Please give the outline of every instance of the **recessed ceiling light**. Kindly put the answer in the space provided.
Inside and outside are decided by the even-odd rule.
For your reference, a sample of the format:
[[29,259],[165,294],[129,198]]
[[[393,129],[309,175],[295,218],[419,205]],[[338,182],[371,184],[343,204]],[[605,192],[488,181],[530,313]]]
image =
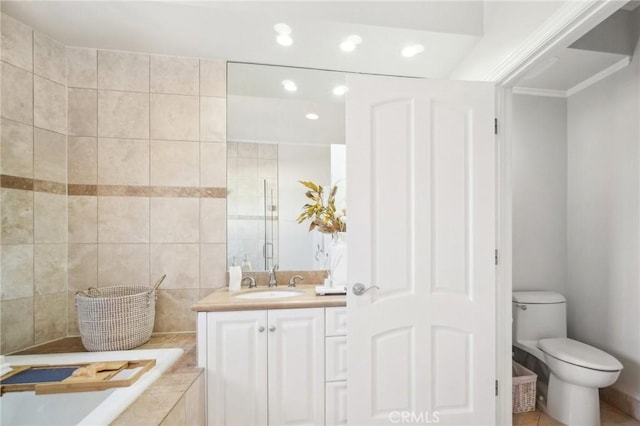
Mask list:
[[358,45],[362,43],[362,39],[360,36],[356,35],[349,35],[340,45],[341,50],[345,51],[346,52],[350,52],[354,50],[357,46]]
[[292,92],[293,92],[297,91],[297,87],[296,83],[290,80],[283,80],[281,83],[285,90]]
[[279,34],[283,35],[287,35],[291,34],[292,31],[290,26],[284,23],[279,23],[275,25],[274,26],[274,30]]
[[424,46],[420,44],[413,44],[415,45],[410,45],[403,48],[401,52],[402,55],[406,57],[412,57],[424,51]]
[[333,92],[334,95],[341,96],[345,94],[348,90],[347,86],[341,85],[334,87]]
[[307,113],[305,117],[310,120],[317,120],[319,117],[319,115],[314,113]]
[[291,36],[287,34],[279,34],[276,39],[279,44],[283,46],[290,46],[293,44],[293,40]]

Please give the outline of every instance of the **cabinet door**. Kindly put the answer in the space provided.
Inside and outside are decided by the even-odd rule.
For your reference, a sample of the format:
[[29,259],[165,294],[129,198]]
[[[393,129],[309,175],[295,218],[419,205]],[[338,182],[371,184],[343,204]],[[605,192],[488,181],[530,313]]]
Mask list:
[[324,425],[324,308],[312,309],[288,309],[268,311],[269,337],[269,425]]
[[267,311],[239,311],[209,313],[207,320],[207,393],[208,425],[232,425],[236,426],[249,425],[263,425],[267,423]]
[[326,383],[326,426],[347,425],[347,385],[346,381],[342,381],[338,382]]
[[345,336],[347,333],[347,311],[346,307],[333,307],[331,308],[326,308],[326,336]]
[[345,381],[347,374],[347,336],[337,336],[335,337],[327,337],[325,342],[326,346],[326,364],[325,379],[327,382],[340,381]]

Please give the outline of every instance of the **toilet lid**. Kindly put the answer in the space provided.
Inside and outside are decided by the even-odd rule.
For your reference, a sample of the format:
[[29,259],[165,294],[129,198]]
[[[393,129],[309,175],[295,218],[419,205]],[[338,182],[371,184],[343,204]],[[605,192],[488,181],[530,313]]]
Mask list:
[[551,356],[565,362],[584,367],[596,370],[605,371],[618,371],[623,368],[622,364],[615,358],[609,354],[601,350],[583,343],[567,338],[550,338],[539,340],[538,345],[539,349]]

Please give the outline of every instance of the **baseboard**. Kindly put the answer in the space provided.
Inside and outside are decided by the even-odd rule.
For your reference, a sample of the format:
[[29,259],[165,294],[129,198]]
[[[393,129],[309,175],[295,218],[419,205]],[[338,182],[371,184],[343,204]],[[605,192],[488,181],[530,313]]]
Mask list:
[[604,401],[630,416],[640,421],[640,401],[631,396],[612,387],[608,387],[606,388],[601,388],[599,393],[600,399]]

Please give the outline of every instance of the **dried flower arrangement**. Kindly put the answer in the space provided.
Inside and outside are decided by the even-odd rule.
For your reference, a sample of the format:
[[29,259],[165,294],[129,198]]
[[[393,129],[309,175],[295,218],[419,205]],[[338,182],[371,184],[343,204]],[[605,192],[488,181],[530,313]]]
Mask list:
[[303,206],[303,211],[297,218],[297,223],[302,223],[307,220],[310,220],[309,231],[316,229],[320,232],[330,234],[334,234],[338,232],[346,232],[346,209],[342,209],[338,212],[335,205],[335,196],[338,188],[335,184],[331,189],[325,205],[324,194],[324,188],[310,181],[298,181],[309,190],[304,194],[312,201]]

